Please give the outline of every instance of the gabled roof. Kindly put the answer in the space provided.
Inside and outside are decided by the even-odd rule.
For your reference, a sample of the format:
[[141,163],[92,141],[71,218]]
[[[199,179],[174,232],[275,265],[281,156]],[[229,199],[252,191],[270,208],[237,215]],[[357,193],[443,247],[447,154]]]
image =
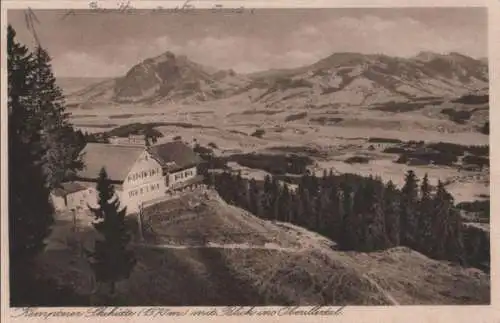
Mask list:
[[54,189],[53,192],[54,195],[63,197],[73,193],[87,189],[87,187],[75,182],[66,182],[60,184],[60,187]]
[[125,180],[129,171],[144,150],[144,147],[136,146],[119,145],[96,143],[88,143],[82,151],[82,159],[85,165],[83,170],[77,172],[77,177],[81,179],[94,180],[98,178],[101,168],[105,167],[109,179],[113,181],[121,182]]
[[156,145],[152,146],[147,149],[151,156],[156,160],[164,167],[169,171],[175,171],[194,166],[201,162],[201,158],[196,154],[192,148],[181,142],[173,141],[175,142],[170,142]]

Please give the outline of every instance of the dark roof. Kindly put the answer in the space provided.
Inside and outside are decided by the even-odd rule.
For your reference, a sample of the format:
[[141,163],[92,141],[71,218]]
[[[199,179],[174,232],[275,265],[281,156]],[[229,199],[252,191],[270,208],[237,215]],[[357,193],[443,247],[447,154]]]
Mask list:
[[68,182],[60,184],[60,187],[54,189],[53,192],[54,195],[63,197],[73,193],[87,189],[87,187],[75,182]]
[[194,166],[200,163],[201,159],[198,154],[194,152],[194,150],[185,144],[181,142],[176,141],[156,145],[149,147],[148,150],[152,157],[156,159],[159,163],[169,171],[173,171],[180,170],[185,168]]
[[101,168],[105,167],[109,180],[120,182],[124,181],[129,171],[144,150],[143,146],[119,145],[96,143],[88,143],[82,151],[82,158],[85,166],[83,170],[77,172],[77,177],[81,179],[93,180],[98,178]]

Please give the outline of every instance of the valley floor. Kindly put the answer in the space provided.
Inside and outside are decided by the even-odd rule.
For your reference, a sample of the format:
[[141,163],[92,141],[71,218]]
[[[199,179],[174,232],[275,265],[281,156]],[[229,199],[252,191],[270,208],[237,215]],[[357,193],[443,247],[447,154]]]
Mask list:
[[[384,181],[391,180],[397,184],[402,184],[406,170],[413,169],[420,178],[427,172],[432,183],[439,179],[447,183],[457,202],[479,200],[489,195],[489,173],[468,171],[447,167],[412,166],[397,164],[393,162],[399,156],[381,153],[385,145],[375,145],[375,151],[368,150],[370,145],[367,141],[370,137],[397,139],[405,141],[414,140],[430,142],[446,142],[464,145],[488,145],[489,137],[463,125],[458,125],[443,117],[428,117],[420,113],[412,112],[396,114],[384,113],[367,108],[347,107],[333,111],[327,110],[281,109],[257,108],[241,98],[226,99],[194,105],[162,105],[146,107],[134,106],[97,107],[93,109],[72,110],[72,120],[76,127],[88,132],[100,132],[109,130],[117,126],[138,122],[146,123],[150,122],[164,123],[155,128],[164,134],[163,140],[169,141],[178,136],[185,142],[196,142],[203,146],[213,145],[216,154],[224,156],[236,153],[269,152],[277,147],[311,147],[325,154],[323,158],[314,158],[316,162],[315,170],[320,174],[325,169],[333,169],[341,173],[381,176]],[[368,164],[348,164],[344,162],[347,157],[364,155],[371,159]],[[310,121],[324,118],[340,117],[345,120],[338,124]],[[266,173],[254,168],[248,172],[250,177],[263,177]],[[250,136],[258,129],[264,129],[262,137]],[[297,120],[287,121],[287,117],[298,115]]]

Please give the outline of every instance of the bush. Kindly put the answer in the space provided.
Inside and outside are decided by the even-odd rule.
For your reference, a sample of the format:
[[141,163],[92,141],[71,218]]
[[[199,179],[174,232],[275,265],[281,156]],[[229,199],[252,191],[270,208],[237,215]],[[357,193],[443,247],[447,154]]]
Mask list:
[[307,112],[301,112],[303,113],[291,114],[293,115],[288,115],[285,119],[286,122],[298,120],[305,118],[307,116]]
[[313,122],[319,123],[323,125],[328,124],[335,124],[343,121],[345,119],[338,117],[329,117],[321,116],[323,117],[311,118],[310,121]]
[[463,157],[463,163],[469,165],[476,165],[482,168],[482,167],[491,165],[490,164],[490,162],[489,158],[471,155],[470,155]]
[[161,123],[133,123],[117,127],[111,130],[107,134],[108,136],[125,137],[132,135],[143,134],[150,137],[163,137],[163,134],[159,131],[154,128],[161,125]]
[[462,202],[457,204],[456,207],[467,212],[475,213],[479,213],[482,217],[486,217],[489,218],[490,216],[490,199],[482,201],[466,202]]
[[459,124],[465,124],[472,116],[472,112],[464,110],[458,111],[455,110],[450,108],[446,108],[441,110],[441,113],[447,115],[451,121],[452,121]]
[[254,131],[251,135],[251,136],[259,138],[263,138],[262,137],[265,133],[266,132],[262,129],[258,129]]
[[370,159],[366,157],[360,156],[353,156],[348,158],[343,162],[351,164],[358,163],[365,164],[369,163]]
[[470,95],[465,95],[451,102],[455,103],[472,104],[485,104],[489,102],[489,95],[478,95],[468,94]]
[[374,107],[372,109],[381,111],[385,112],[398,113],[405,112],[409,112],[422,109],[426,106],[425,105],[424,103],[419,103],[397,102],[388,102],[388,103]]
[[482,128],[481,126],[480,132],[484,134],[489,135],[489,121],[487,121],[483,126]]
[[388,147],[383,150],[384,153],[401,154],[408,153],[411,151],[401,147]]
[[214,149],[217,149],[218,147],[215,143],[211,142],[207,144],[209,145],[208,146]]
[[368,142],[373,143],[393,143],[397,144],[402,143],[402,140],[390,138],[371,137],[370,137],[368,140]]
[[228,157],[228,159],[246,167],[264,170],[272,174],[283,174],[287,173],[296,174],[304,174],[307,170],[307,166],[313,163],[313,160],[307,156],[289,155],[291,156],[279,155],[249,154],[236,154]]
[[173,137],[174,142],[175,141],[178,141],[182,139],[182,137],[180,136],[177,136]]

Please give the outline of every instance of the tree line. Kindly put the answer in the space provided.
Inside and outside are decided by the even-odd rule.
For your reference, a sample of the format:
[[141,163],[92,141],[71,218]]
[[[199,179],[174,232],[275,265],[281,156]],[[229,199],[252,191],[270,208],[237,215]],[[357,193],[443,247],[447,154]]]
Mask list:
[[211,173],[207,177],[207,184],[215,188],[227,202],[239,206],[264,219],[288,222],[319,233],[335,241],[341,249],[367,252],[385,249],[402,245],[409,247],[433,258],[453,261],[461,263],[465,262],[461,226],[461,217],[454,205],[454,199],[440,180],[435,188],[429,182],[427,175],[420,181],[411,169],[406,175],[405,184],[399,190],[391,180],[385,184],[379,177],[364,177],[351,174],[336,175],[325,172],[322,177],[306,174],[298,178],[296,189],[291,189],[288,184],[268,175],[262,184],[253,179],[247,180],[240,175],[225,171],[221,173]]

